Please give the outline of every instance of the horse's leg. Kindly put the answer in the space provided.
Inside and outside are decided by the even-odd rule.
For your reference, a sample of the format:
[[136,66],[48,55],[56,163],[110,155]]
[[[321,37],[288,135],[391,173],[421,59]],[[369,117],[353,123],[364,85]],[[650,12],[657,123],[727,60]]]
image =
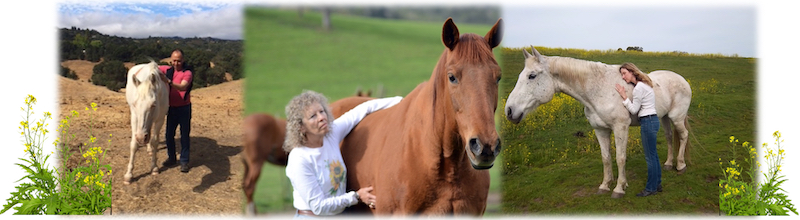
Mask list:
[[[680,139],[680,147],[678,151],[677,160],[677,169],[680,174],[684,173],[686,168],[685,157],[684,159],[686,147],[688,140],[688,130],[685,123],[685,116],[683,120],[673,120],[673,124],[677,132],[677,134]],[[668,140],[669,143],[672,140]]]
[[674,157],[673,156],[673,147],[672,139],[674,134],[672,128],[671,129],[672,123],[671,119],[666,116],[665,116],[661,118],[661,125],[665,135],[667,146],[668,151],[666,160],[663,167],[663,170],[671,170],[674,168],[672,162]]
[[129,162],[126,174],[124,176],[124,184],[130,184],[132,177],[132,171],[134,168],[134,160],[136,151],[138,147],[135,138],[132,138],[130,144],[130,153]]
[[256,211],[253,199],[254,192],[256,188],[256,184],[260,176],[264,161],[263,159],[253,158],[245,158],[245,165],[246,169],[245,172],[244,189],[247,200],[246,215],[248,216],[252,216],[256,214]]
[[629,123],[624,123],[620,125],[614,127],[614,131],[616,150],[616,160],[618,168],[618,175],[617,184],[612,194],[612,198],[621,198],[625,194],[625,190],[628,186],[626,176],[625,166],[626,162],[626,153],[628,134]]
[[148,146],[148,151],[150,151],[151,161],[151,174],[156,175],[159,173],[157,165],[157,154],[156,154],[160,136],[164,134],[161,133],[161,129],[165,121],[163,117],[155,120],[153,126],[151,136],[151,140]]
[[613,181],[613,173],[610,155],[610,138],[611,130],[603,128],[595,128],[595,133],[601,148],[601,154],[603,162],[603,180],[600,185],[597,194],[602,194],[610,192],[611,190],[609,187],[610,182]]

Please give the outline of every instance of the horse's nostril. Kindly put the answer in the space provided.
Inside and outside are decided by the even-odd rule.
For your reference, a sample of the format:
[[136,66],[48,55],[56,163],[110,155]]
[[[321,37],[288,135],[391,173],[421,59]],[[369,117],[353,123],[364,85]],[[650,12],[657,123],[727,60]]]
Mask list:
[[512,117],[512,109],[511,108],[507,108],[507,117],[510,118]]
[[477,138],[471,138],[469,141],[469,145],[470,149],[473,153],[478,154],[481,152],[481,146]]
[[500,139],[497,139],[496,142],[494,153],[495,155],[499,155],[501,151],[502,146],[501,143]]

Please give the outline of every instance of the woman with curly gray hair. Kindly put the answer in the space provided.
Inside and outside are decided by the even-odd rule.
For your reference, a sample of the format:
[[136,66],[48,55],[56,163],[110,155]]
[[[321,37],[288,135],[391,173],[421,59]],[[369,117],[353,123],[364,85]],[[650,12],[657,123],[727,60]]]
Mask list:
[[285,109],[287,120],[284,148],[289,154],[286,169],[286,175],[290,179],[293,189],[293,206],[298,209],[295,218],[300,218],[308,216],[333,215],[341,213],[346,207],[354,205],[360,201],[374,208],[375,196],[369,192],[374,188],[370,187],[361,188],[357,191],[346,192],[346,170],[340,151],[339,144],[344,138],[366,115],[379,110],[393,106],[401,101],[402,97],[395,97],[370,100],[357,106],[329,124],[333,117],[326,99],[322,94],[311,91],[306,91],[291,100]]

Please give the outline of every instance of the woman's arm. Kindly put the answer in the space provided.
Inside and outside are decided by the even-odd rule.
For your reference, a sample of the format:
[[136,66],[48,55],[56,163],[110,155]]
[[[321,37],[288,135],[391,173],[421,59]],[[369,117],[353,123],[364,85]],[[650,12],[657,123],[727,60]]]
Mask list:
[[642,99],[644,95],[644,91],[640,88],[634,87],[633,93],[632,95],[632,99],[624,99],[623,104],[632,115],[637,115],[641,107],[642,103]]
[[374,99],[360,104],[342,115],[334,121],[331,133],[336,140],[341,140],[367,115],[373,112],[393,106],[401,101],[403,97],[397,96],[388,98]]
[[316,215],[333,215],[341,213],[347,207],[357,204],[358,200],[355,196],[355,192],[350,192],[337,196],[328,196],[318,183],[315,169],[313,169],[314,164],[301,156],[296,155],[293,158],[290,154],[286,169],[286,174],[290,180],[294,191],[298,193],[300,197],[307,202],[312,212]]

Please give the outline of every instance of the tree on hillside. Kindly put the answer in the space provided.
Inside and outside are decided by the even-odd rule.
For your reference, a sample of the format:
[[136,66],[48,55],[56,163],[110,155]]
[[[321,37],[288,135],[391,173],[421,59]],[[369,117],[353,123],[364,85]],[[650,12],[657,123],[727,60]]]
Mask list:
[[322,26],[324,31],[329,31],[331,28],[331,19],[330,21],[331,8],[329,7],[323,7],[322,10]]
[[63,66],[60,66],[61,69],[59,73],[60,75],[60,76],[75,80],[79,78],[78,77],[75,72],[75,71],[70,70],[70,69]]
[[77,47],[77,49],[82,51],[82,55],[80,59],[85,60],[86,58],[85,56],[86,52],[87,51],[85,51],[88,44],[88,37],[85,35],[79,33],[75,35],[71,43]]
[[630,46],[625,49],[628,51],[637,51],[642,52],[643,50],[643,48],[639,46]]
[[93,84],[98,85],[104,86],[110,90],[114,91],[118,91],[125,86],[127,79],[127,69],[121,61],[113,60],[109,61],[104,61],[96,65],[93,69],[93,74],[91,78]]

